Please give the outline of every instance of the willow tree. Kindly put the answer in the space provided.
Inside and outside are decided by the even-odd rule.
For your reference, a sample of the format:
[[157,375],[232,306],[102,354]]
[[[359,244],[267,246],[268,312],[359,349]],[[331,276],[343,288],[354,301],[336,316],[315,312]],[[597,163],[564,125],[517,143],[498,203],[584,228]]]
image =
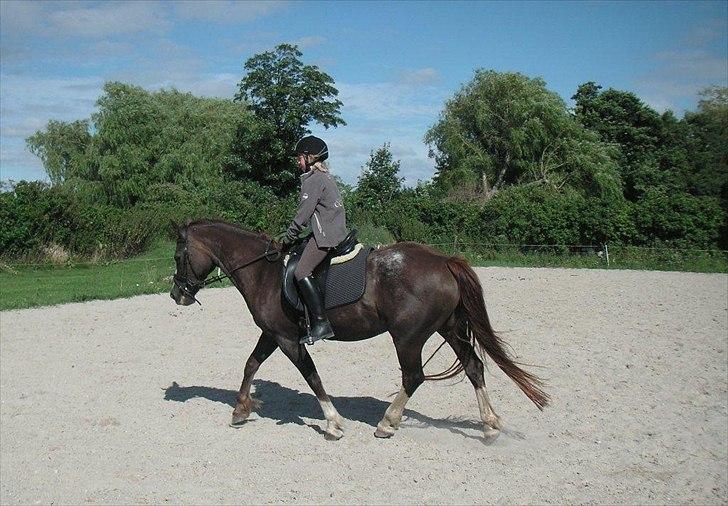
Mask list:
[[430,146],[430,156],[436,160],[437,183],[447,188],[471,188],[481,197],[488,198],[506,186],[519,184],[546,185],[558,189],[567,184],[592,193],[607,190],[618,191],[619,183],[609,147],[599,141],[598,137],[577,123],[564,102],[557,94],[547,89],[544,80],[510,72],[501,73],[490,70],[476,70],[473,80],[456,93],[446,104],[437,123],[426,133],[425,140]]

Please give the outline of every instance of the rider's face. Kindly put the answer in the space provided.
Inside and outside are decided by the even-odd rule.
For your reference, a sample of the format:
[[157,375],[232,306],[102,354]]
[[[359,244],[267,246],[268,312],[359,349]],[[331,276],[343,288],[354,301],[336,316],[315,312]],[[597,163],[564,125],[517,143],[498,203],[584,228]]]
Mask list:
[[306,159],[304,155],[298,155],[297,158],[297,162],[299,167],[301,171],[306,171],[307,168]]

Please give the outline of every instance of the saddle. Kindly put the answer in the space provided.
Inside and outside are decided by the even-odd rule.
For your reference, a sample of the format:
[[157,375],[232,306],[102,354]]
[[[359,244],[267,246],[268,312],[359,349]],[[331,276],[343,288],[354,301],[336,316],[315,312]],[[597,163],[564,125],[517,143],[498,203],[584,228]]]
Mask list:
[[[366,264],[368,256],[373,248],[362,244],[357,241],[357,230],[352,230],[339,245],[331,249],[326,257],[313,271],[313,277],[323,297],[325,310],[353,303],[360,299],[366,289]],[[304,314],[304,305],[299,295],[294,275],[295,268],[299,262],[309,235],[291,248],[284,259],[283,272],[283,298],[297,313]]]

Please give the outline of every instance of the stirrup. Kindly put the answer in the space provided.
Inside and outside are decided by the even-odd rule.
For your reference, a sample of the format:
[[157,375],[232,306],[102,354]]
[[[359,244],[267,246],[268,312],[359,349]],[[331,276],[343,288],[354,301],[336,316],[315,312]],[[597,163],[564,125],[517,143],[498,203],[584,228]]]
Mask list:
[[[309,323],[307,330],[307,334],[299,340],[299,344],[306,344],[311,345],[317,341],[331,338],[336,336],[330,323],[326,318],[317,322],[312,325]],[[323,326],[323,329],[319,328],[318,336],[314,335],[313,330],[318,326]]]
[[303,337],[299,340],[299,344],[306,344],[311,345],[318,341],[323,340],[329,339],[335,336],[334,332],[332,331],[326,334],[319,337],[315,337],[309,332]]

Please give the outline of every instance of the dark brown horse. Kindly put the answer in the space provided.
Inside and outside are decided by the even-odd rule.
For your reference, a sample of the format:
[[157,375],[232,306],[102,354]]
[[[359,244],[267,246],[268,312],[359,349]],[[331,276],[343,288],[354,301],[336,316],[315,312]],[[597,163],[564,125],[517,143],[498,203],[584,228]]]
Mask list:
[[[388,331],[392,336],[402,373],[402,387],[378,424],[375,437],[391,437],[400,423],[406,403],[424,379],[446,379],[464,370],[475,389],[486,438],[496,437],[501,427],[501,421],[490,405],[483,374],[483,364],[473,347],[480,348],[481,355],[487,354],[522,390],[541,409],[549,402],[539,379],[518,367],[505,350],[504,344],[491,328],[484,303],[482,289],[477,276],[464,259],[445,255],[425,246],[404,242],[373,250],[368,259],[366,292],[358,302],[327,311],[338,341],[353,341],[367,339]],[[253,378],[262,363],[278,348],[293,362],[318,398],[327,422],[326,439],[339,439],[343,435],[342,419],[327,395],[309,353],[299,342],[298,318],[281,299],[282,259],[264,254],[270,251],[271,243],[265,235],[249,232],[225,222],[198,221],[179,228],[175,257],[177,270],[171,295],[177,304],[191,305],[203,281],[216,266],[229,275],[246,302],[255,322],[263,331],[247,362],[231,424],[239,427],[256,405],[249,394]],[[423,372],[422,351],[424,344],[437,331],[452,348],[458,359],[452,367],[440,375],[426,377]]]

